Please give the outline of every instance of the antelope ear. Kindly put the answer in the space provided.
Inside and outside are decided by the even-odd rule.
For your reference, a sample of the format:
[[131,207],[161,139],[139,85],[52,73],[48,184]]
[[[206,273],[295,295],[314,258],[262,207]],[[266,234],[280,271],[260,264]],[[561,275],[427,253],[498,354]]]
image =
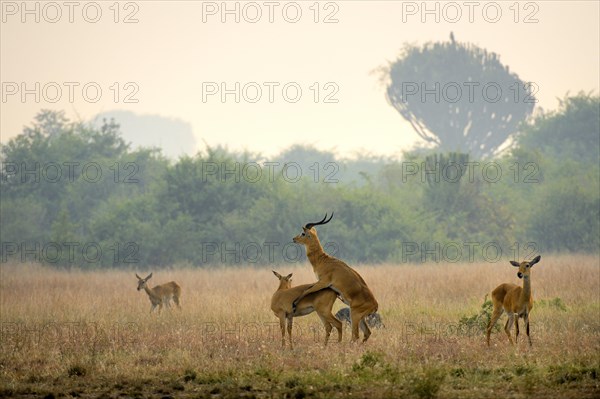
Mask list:
[[140,280],[142,280],[141,276],[140,278],[139,276],[136,272],[135,276]]
[[286,280],[290,280],[292,277],[293,273],[290,273],[290,274],[286,276]]
[[539,262],[541,259],[541,255],[539,255],[536,257],[531,261],[530,262],[530,267],[531,267],[535,264]]
[[510,263],[511,265],[516,267],[520,267],[520,264],[518,262],[514,261],[510,261]]
[[148,280],[152,277],[153,273],[151,273],[144,279],[147,280]]
[[280,279],[283,277],[278,273],[279,272],[274,271],[272,271],[275,276]]

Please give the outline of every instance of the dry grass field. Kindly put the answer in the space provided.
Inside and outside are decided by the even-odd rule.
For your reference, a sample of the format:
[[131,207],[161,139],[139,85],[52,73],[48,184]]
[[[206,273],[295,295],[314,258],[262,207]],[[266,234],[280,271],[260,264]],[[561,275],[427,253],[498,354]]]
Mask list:
[[[537,397],[585,398],[600,397],[600,268],[598,256],[543,255],[542,261],[532,269],[532,283],[535,305],[531,315],[532,349],[527,345],[523,327],[517,346],[511,347],[503,331],[495,332],[489,349],[478,318],[486,294],[501,282],[521,283],[509,263],[356,266],[378,299],[385,328],[375,330],[367,344],[350,344],[348,326],[344,327],[344,342],[322,346],[324,330],[315,313],[294,320],[295,349],[282,349],[278,324],[268,305],[278,282],[269,269],[253,267],[155,270],[150,286],[174,280],[182,286],[182,310],[163,310],[162,314],[149,314],[150,302],[145,292],[138,292],[134,273],[146,273],[150,270],[62,271],[33,265],[5,264],[1,266],[0,396],[39,397],[305,397],[522,398]],[[311,283],[314,279],[310,265],[286,264],[272,267],[282,273],[294,272],[294,284]],[[505,316],[497,323],[503,327]],[[335,311],[342,306],[338,300]]]

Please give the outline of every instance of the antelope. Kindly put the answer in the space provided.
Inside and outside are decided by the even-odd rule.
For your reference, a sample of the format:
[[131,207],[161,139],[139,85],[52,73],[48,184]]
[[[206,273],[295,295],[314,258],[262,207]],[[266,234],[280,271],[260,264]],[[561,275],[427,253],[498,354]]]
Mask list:
[[518,286],[510,283],[505,283],[500,285],[492,291],[493,312],[487,328],[487,343],[490,347],[490,334],[499,317],[500,317],[505,310],[509,316],[505,326],[505,331],[511,344],[514,345],[510,332],[513,322],[515,322],[516,332],[515,341],[517,341],[519,333],[519,317],[523,318],[526,326],[526,332],[530,346],[532,346],[530,335],[529,320],[529,315],[533,306],[533,298],[531,288],[531,268],[540,261],[541,256],[539,255],[529,262],[525,261],[519,263],[515,261],[510,261],[511,266],[520,268],[516,275],[523,280],[523,287]]
[[149,288],[147,282],[153,275],[151,272],[147,277],[143,279],[136,274],[135,275],[138,279],[138,284],[137,291],[144,289],[148,296],[151,302],[151,307],[150,312],[151,314],[158,305],[160,314],[164,303],[170,309],[170,300],[173,299],[177,306],[181,309],[179,301],[181,294],[181,287],[176,282],[172,281],[168,283]]
[[364,335],[363,342],[366,342],[371,334],[370,328],[365,321],[366,317],[378,310],[378,304],[371,291],[362,277],[353,269],[344,262],[324,252],[314,227],[318,225],[324,225],[330,222],[333,216],[333,212],[328,220],[327,215],[319,222],[306,224],[300,234],[293,238],[293,242],[305,245],[307,257],[311,264],[318,281],[305,290],[293,303],[294,308],[306,296],[323,289],[330,288],[337,293],[341,300],[351,308],[352,342],[359,340],[359,325]]
[[273,272],[279,280],[279,287],[272,296],[271,305],[271,309],[279,319],[282,337],[282,347],[285,347],[285,322],[287,318],[287,328],[289,339],[290,348],[293,348],[292,339],[292,333],[293,317],[297,317],[307,315],[314,311],[318,314],[326,329],[325,342],[326,346],[333,327],[337,328],[338,334],[338,342],[342,341],[342,323],[332,315],[332,307],[338,295],[332,290],[325,289],[306,296],[298,303],[294,311],[292,311],[292,304],[294,300],[308,288],[310,284],[297,286],[292,288],[291,283],[292,273],[284,277],[274,270]]

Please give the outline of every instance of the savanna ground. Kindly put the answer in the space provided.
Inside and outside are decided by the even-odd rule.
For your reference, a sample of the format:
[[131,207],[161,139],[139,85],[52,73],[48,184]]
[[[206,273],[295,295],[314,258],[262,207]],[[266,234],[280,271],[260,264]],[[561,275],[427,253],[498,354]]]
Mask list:
[[[532,286],[536,303],[531,316],[532,349],[527,345],[523,327],[517,347],[511,347],[503,330],[492,334],[492,347],[487,348],[480,315],[485,295],[501,282],[521,283],[509,263],[356,266],[377,296],[385,328],[375,330],[367,344],[350,344],[347,325],[342,344],[333,339],[327,347],[322,346],[324,331],[316,313],[294,320],[295,348],[282,350],[277,320],[268,306],[278,282],[269,269],[246,267],[236,268],[155,270],[150,286],[174,280],[182,286],[182,309],[149,315],[150,303],[145,292],[137,292],[134,271],[62,271],[33,265],[5,264],[1,266],[0,396],[41,397],[365,397],[466,398],[531,397],[600,398],[600,268],[598,256],[547,255],[532,269]],[[286,264],[272,267],[282,273],[294,272],[294,285],[314,281],[311,266]],[[497,323],[503,327],[506,315]]]

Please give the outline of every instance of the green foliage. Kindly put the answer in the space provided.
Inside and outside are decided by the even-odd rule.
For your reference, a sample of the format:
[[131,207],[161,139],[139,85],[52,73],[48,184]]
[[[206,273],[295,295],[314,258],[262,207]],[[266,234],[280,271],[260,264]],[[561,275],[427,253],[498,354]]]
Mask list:
[[436,397],[445,379],[446,373],[444,370],[436,368],[424,368],[424,369],[413,373],[407,380],[407,388],[411,395],[423,399],[432,399]]
[[468,154],[453,153],[445,154],[439,154],[435,153],[426,157],[424,165],[425,169],[431,173],[426,174],[427,187],[424,188],[425,205],[432,210],[447,213],[452,213],[459,210],[461,199],[461,191],[464,192],[464,184],[461,188],[462,179],[467,169],[465,166],[469,159]]
[[600,96],[582,93],[561,100],[558,111],[540,114],[531,124],[523,126],[521,134],[517,136],[518,147],[525,151],[537,150],[556,160],[570,159],[579,162],[595,164],[600,163]]
[[[391,64],[386,72],[388,76],[387,97],[394,108],[408,121],[423,140],[436,146],[437,151],[458,151],[469,153],[478,159],[492,156],[533,110],[534,100],[525,89],[525,83],[501,63],[498,56],[483,49],[451,40],[444,43],[429,43],[421,47],[408,45],[397,60]],[[488,84],[498,85],[502,91],[501,98],[496,99],[496,94],[483,94]],[[433,94],[424,95],[428,90],[440,94],[434,98]]]
[[536,300],[536,305],[542,307],[547,307],[551,308],[565,312],[569,310],[568,309],[566,305],[562,299],[558,297],[557,297],[550,299],[546,300],[544,299]]
[[285,381],[285,387],[288,388],[294,388],[300,385],[301,384],[301,380],[296,376],[289,378]]
[[492,188],[493,195],[505,202],[511,203],[515,211],[520,213],[520,221],[513,232],[520,243],[532,242],[538,251],[547,251],[597,252],[600,246],[600,97],[579,94],[562,100],[559,110],[540,115],[530,124],[523,127],[509,156],[502,160],[513,173],[519,170],[512,181],[506,181]]
[[527,232],[533,241],[546,243],[544,244],[556,251],[581,251],[596,252],[600,247],[600,198],[598,194],[598,184],[583,185],[575,179],[569,179],[565,178],[550,184],[536,200],[538,204],[531,214]]
[[[600,244],[600,166],[582,159],[554,161],[544,149],[514,148],[509,155],[494,160],[505,174],[498,183],[488,183],[478,174],[467,178],[465,165],[473,159],[462,153],[405,154],[403,163],[369,157],[347,160],[337,159],[333,153],[296,145],[276,158],[279,163],[270,175],[260,154],[236,153],[223,148],[208,148],[196,155],[169,162],[156,150],[131,150],[120,137],[119,127],[112,121],[97,129],[67,120],[61,112],[42,111],[32,125],[0,148],[2,164],[0,197],[2,260],[31,261],[39,258],[12,251],[16,246],[30,248],[49,244],[62,246],[63,256],[56,260],[40,259],[60,267],[165,266],[182,263],[200,266],[212,264],[266,264],[305,261],[304,251],[290,242],[304,223],[320,219],[326,212],[335,211],[335,220],[318,231],[327,251],[349,263],[406,262],[432,261],[420,252],[450,244],[461,246],[465,243],[498,243],[509,256],[514,243],[534,243],[533,251],[597,251]],[[49,163],[98,164],[104,175],[93,183],[84,178],[81,167],[55,181],[40,173],[15,173],[14,166],[43,169]],[[407,175],[403,169],[408,161],[425,168],[442,170],[455,163],[463,166],[458,176],[436,180],[430,175]],[[281,173],[286,162],[302,165],[302,179],[292,182]],[[254,162],[262,166],[263,178],[254,180],[240,174],[242,167]],[[87,243],[103,249],[100,257],[91,262],[81,249]],[[334,163],[338,171],[334,181],[324,182],[326,163]],[[483,313],[460,320],[466,327],[483,323]],[[64,244],[79,243],[72,257]],[[407,254],[406,243],[416,244],[417,252]],[[467,250],[463,248],[461,261],[468,261]],[[315,162],[320,174],[315,177]]]
[[[430,172],[426,176],[427,185],[423,187],[423,204],[430,213],[436,216],[431,226],[437,230],[436,236],[442,237],[441,242],[449,240],[453,242],[497,242],[504,248],[508,248],[514,240],[514,236],[510,233],[514,225],[514,217],[509,211],[506,205],[487,193],[488,188],[481,175],[473,172],[468,172],[470,159],[469,154],[453,153],[447,154],[433,154],[426,157],[423,166]],[[485,221],[485,229],[481,225],[481,221]]]
[[586,367],[579,365],[573,365],[563,364],[561,365],[555,365],[549,367],[548,373],[555,384],[559,385],[573,383],[588,379],[596,381],[599,377],[600,373],[599,367]]
[[465,167],[469,160],[469,155],[455,152],[453,152],[446,154],[437,154],[430,155],[425,158],[425,165],[429,171],[434,171],[437,169],[441,172],[437,174],[427,174],[426,176],[428,185],[431,187],[435,187],[442,183],[459,183],[467,170]]
[[[486,293],[484,301],[479,312],[470,316],[464,316],[459,320],[458,329],[458,333],[465,333],[468,335],[478,335],[485,332],[490,321],[493,310],[493,304]],[[498,322],[494,327],[493,331],[498,332],[500,329]]]
[[82,377],[86,375],[87,373],[87,368],[84,366],[78,363],[77,363],[68,368],[68,373],[67,373],[69,377]]
[[383,357],[383,353],[368,351],[362,355],[358,362],[354,364],[352,368],[354,372],[359,372],[368,369],[372,369],[378,365],[384,365]]
[[[107,203],[124,203],[129,198],[135,198],[152,193],[158,180],[153,178],[166,165],[165,160],[154,150],[130,151],[128,145],[120,138],[119,127],[113,121],[107,122],[99,129],[94,129],[84,124],[67,121],[63,112],[42,111],[36,117],[32,127],[25,128],[23,133],[10,141],[0,149],[0,155],[2,162],[0,200],[3,221],[1,229],[3,241],[40,249],[38,255],[56,265],[75,265],[86,263],[84,255],[90,255],[94,260],[93,265],[115,265],[124,263],[115,259],[109,247],[100,245],[100,238],[92,226],[99,217],[97,211],[106,207]],[[81,249],[86,244],[104,249],[99,259],[95,261],[95,249],[86,254]],[[44,254],[44,248],[51,248],[58,256]],[[114,237],[109,237],[110,245],[114,245]],[[65,245],[74,242],[78,243],[76,247]],[[110,217],[110,212],[105,212],[102,217]],[[27,258],[20,260],[33,260],[32,256]]]
[[197,377],[197,374],[195,370],[191,369],[186,369],[184,372],[183,378],[184,382],[186,382],[195,381]]

